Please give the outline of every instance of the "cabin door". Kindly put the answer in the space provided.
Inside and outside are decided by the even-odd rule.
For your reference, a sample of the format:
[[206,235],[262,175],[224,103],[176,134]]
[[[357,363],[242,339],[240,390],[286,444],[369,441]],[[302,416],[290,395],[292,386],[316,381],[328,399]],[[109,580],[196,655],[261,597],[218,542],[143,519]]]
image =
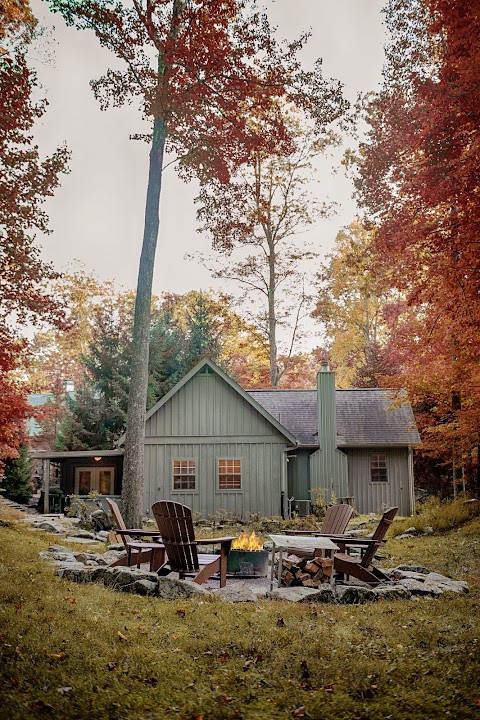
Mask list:
[[80,495],[87,495],[91,492],[96,492],[102,495],[112,495],[114,491],[114,479],[115,467],[89,467],[79,467],[75,468],[75,494]]

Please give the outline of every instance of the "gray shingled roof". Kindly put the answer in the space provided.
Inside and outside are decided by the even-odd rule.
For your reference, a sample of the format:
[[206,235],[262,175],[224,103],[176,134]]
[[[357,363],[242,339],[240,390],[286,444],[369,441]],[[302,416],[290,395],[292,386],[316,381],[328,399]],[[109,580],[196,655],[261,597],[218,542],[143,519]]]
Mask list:
[[[336,390],[337,410],[337,435],[339,447],[358,446],[408,445],[420,442],[419,436],[410,404],[392,407],[392,391],[379,389],[350,389]],[[301,445],[318,445],[318,414],[316,390],[256,390],[247,392],[288,430],[295,436]]]

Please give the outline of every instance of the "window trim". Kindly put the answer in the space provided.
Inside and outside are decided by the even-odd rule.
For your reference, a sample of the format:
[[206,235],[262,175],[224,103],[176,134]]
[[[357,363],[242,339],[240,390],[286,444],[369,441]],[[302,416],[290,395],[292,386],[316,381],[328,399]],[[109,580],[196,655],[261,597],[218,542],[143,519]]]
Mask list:
[[[239,457],[216,457],[216,493],[243,493],[243,458]],[[233,476],[240,475],[240,487],[236,488],[220,488],[220,474]],[[240,472],[224,472],[220,473],[220,462],[240,462]]]
[[[374,485],[383,484],[389,483],[388,458],[388,453],[384,451],[369,452],[369,461],[370,483]],[[384,471],[385,479],[373,479],[373,471],[377,471],[379,475],[381,471]],[[383,456],[384,460],[382,465],[379,456]],[[376,465],[374,465],[374,457],[376,457]]]
[[[198,479],[198,462],[197,458],[193,457],[175,457],[171,459],[171,477],[172,483],[171,487],[174,494],[198,494],[198,489],[197,485]],[[175,488],[175,462],[180,463],[194,463],[194,474],[195,488]],[[182,477],[189,477],[187,474]]]

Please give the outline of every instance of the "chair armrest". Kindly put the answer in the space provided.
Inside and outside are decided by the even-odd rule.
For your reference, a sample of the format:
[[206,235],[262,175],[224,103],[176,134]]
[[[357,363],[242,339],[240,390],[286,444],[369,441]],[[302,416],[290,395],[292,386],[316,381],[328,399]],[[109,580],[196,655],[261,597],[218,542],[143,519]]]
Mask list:
[[235,536],[225,536],[227,537],[207,538],[197,538],[196,543],[200,545],[205,544],[224,544],[231,543],[235,538]]

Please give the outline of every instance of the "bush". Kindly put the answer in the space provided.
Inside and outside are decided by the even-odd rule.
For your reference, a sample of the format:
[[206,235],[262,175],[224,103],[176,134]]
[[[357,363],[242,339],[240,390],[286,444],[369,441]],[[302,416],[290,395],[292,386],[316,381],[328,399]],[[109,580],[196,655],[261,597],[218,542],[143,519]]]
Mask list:
[[19,457],[14,459],[7,459],[5,463],[4,474],[2,485],[2,491],[6,497],[16,502],[23,503],[27,502],[32,495],[31,470],[31,461],[26,446],[21,446],[19,453]]

